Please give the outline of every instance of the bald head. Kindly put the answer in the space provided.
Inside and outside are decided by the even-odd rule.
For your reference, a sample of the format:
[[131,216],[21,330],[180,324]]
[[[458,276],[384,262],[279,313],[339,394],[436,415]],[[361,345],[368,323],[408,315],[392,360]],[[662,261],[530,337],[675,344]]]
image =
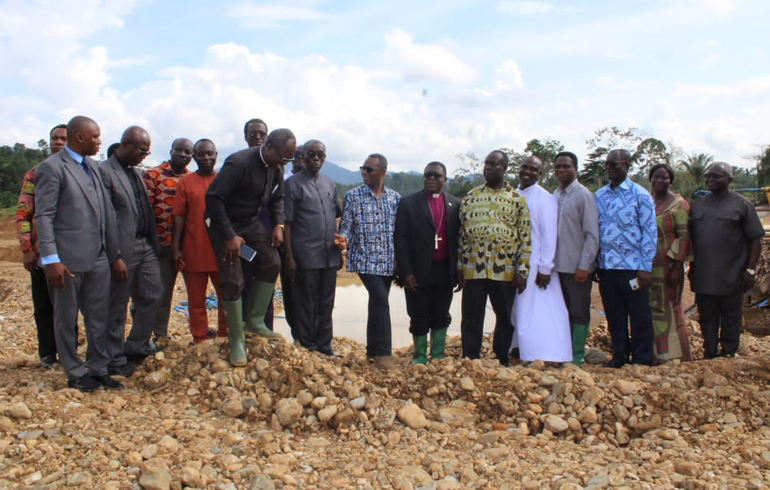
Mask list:
[[732,177],[733,173],[732,166],[724,162],[715,162],[708,168],[707,173],[720,173],[725,176]]
[[124,131],[121,138],[120,145],[115,154],[121,164],[125,166],[135,166],[141,163],[150,154],[151,140],[147,131],[139,126],[131,126]]
[[91,156],[97,154],[101,145],[100,134],[100,129],[97,123],[93,119],[83,116],[76,116],[71,119],[67,125],[67,142],[70,149],[82,156]]
[[632,157],[629,151],[624,149],[614,149],[609,152],[606,159],[614,161],[621,161],[630,162]]

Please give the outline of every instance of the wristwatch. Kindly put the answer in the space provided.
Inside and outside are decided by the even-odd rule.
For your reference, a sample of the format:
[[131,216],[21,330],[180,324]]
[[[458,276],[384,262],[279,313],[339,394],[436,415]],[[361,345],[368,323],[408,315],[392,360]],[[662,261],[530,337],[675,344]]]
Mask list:
[[755,269],[748,269],[747,267],[746,272],[748,272],[751,276],[755,276],[756,272]]

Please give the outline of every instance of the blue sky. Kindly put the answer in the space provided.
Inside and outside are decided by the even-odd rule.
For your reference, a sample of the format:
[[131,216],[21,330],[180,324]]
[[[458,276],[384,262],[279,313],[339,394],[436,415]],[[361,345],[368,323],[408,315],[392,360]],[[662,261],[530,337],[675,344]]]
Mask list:
[[770,113],[770,37],[765,33],[770,1],[686,0],[621,2],[520,1],[328,2],[311,0],[206,2],[0,0],[0,144],[24,143],[33,146],[55,124],[82,113],[101,123],[104,150],[128,125],[139,124],[148,130],[154,140],[149,165],[160,163],[174,137],[211,138],[218,144],[221,162],[227,154],[244,147],[242,125],[249,117],[265,118],[270,128],[290,127],[301,142],[314,137],[326,142],[330,161],[356,169],[370,152],[385,153],[395,170],[421,170],[430,160],[442,160],[452,171],[457,168],[456,153],[471,151],[482,157],[498,146],[521,150],[530,138],[554,138],[582,157],[586,154],[585,140],[603,126],[636,127],[686,153],[703,152],[744,167],[763,144],[770,144],[766,114]]

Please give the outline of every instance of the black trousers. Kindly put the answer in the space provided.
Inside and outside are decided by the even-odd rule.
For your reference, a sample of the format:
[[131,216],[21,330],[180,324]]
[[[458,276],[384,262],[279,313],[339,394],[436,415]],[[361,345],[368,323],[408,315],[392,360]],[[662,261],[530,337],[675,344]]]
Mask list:
[[560,283],[564,299],[569,315],[570,326],[575,325],[590,325],[591,294],[593,279],[593,273],[589,274],[588,281],[581,283],[575,283],[575,273],[559,273]]
[[368,304],[367,331],[367,343],[366,352],[368,357],[383,356],[390,356],[392,349],[392,330],[389,306],[389,294],[393,277],[359,273],[360,278],[369,295]]
[[337,268],[325,268],[323,269],[298,269],[295,274],[295,280],[288,288],[284,287],[284,291],[289,288],[295,296],[303,299],[293,304],[293,320],[294,328],[292,334],[308,350],[328,353],[332,352],[331,343],[333,336],[332,314],[335,298]]
[[[653,331],[652,314],[649,302],[649,288],[632,290],[629,282],[636,277],[636,271],[628,270],[612,270],[602,269],[598,271],[600,291],[608,325],[613,353],[613,362],[620,364],[628,363],[630,357],[633,364],[653,365]],[[629,340],[629,318],[631,334]]]
[[31,277],[31,289],[34,312],[34,316],[37,329],[38,345],[38,351],[40,359],[50,356],[56,356],[57,350],[54,329],[54,311],[48,288],[47,279],[43,268],[38,268],[30,273]]
[[[281,263],[277,250],[271,246],[271,237],[257,215],[248,223],[232,223],[235,233],[243,238],[248,246],[257,251],[257,255],[252,262],[254,266],[254,280],[269,283],[275,283],[280,271]],[[236,258],[231,264],[228,260],[224,260],[226,247],[224,237],[219,226],[213,221],[208,231],[213,250],[218,262],[220,275],[220,292],[223,300],[234,301],[241,299],[241,293],[245,281],[240,257]]]
[[451,316],[449,312],[453,297],[453,290],[450,280],[450,275],[447,262],[433,262],[430,269],[430,277],[418,283],[417,290],[413,292],[405,291],[407,312],[410,318],[410,333],[417,336],[423,336],[428,334],[430,330],[448,328],[451,322]]
[[516,289],[512,287],[511,282],[485,279],[465,280],[462,298],[462,311],[461,332],[463,356],[472,359],[480,359],[486,303],[488,297],[496,316],[495,329],[493,335],[493,350],[496,357],[504,367],[508,365],[508,355],[514,329],[510,319],[516,293]]
[[[718,295],[696,294],[696,301],[698,309],[700,325],[704,342],[704,358],[708,359],[723,355],[734,355],[739,348],[742,319],[743,293],[739,291],[732,295]],[[721,345],[721,351],[716,350]]]

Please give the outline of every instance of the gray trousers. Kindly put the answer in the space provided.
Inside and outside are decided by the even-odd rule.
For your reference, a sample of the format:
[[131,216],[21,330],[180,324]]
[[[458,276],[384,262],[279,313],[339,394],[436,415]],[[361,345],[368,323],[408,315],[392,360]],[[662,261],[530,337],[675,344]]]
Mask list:
[[174,288],[178,273],[174,259],[173,261],[172,247],[160,246],[161,253],[158,259],[160,268],[160,274],[163,292],[162,293],[154,322],[154,327],[153,332],[155,337],[162,337],[168,335],[168,324],[169,320]]
[[74,277],[65,276],[65,290],[49,288],[54,307],[54,331],[59,358],[68,380],[73,381],[86,374],[85,367],[77,352],[77,322],[79,309],[83,316],[88,346],[86,356],[90,374],[97,376],[106,375],[110,358],[108,346],[108,314],[111,274],[106,254],[102,251],[99,255],[92,269],[86,272],[73,272]]
[[[162,288],[158,258],[146,238],[136,239],[131,256],[123,258],[128,270],[128,279],[124,281],[112,281],[110,291],[108,342],[111,366],[118,366],[126,363],[125,355],[147,355],[152,353],[150,342],[158,305],[161,298]],[[134,311],[132,327],[129,336],[125,339],[125,328],[127,309],[129,298],[133,300]]]

